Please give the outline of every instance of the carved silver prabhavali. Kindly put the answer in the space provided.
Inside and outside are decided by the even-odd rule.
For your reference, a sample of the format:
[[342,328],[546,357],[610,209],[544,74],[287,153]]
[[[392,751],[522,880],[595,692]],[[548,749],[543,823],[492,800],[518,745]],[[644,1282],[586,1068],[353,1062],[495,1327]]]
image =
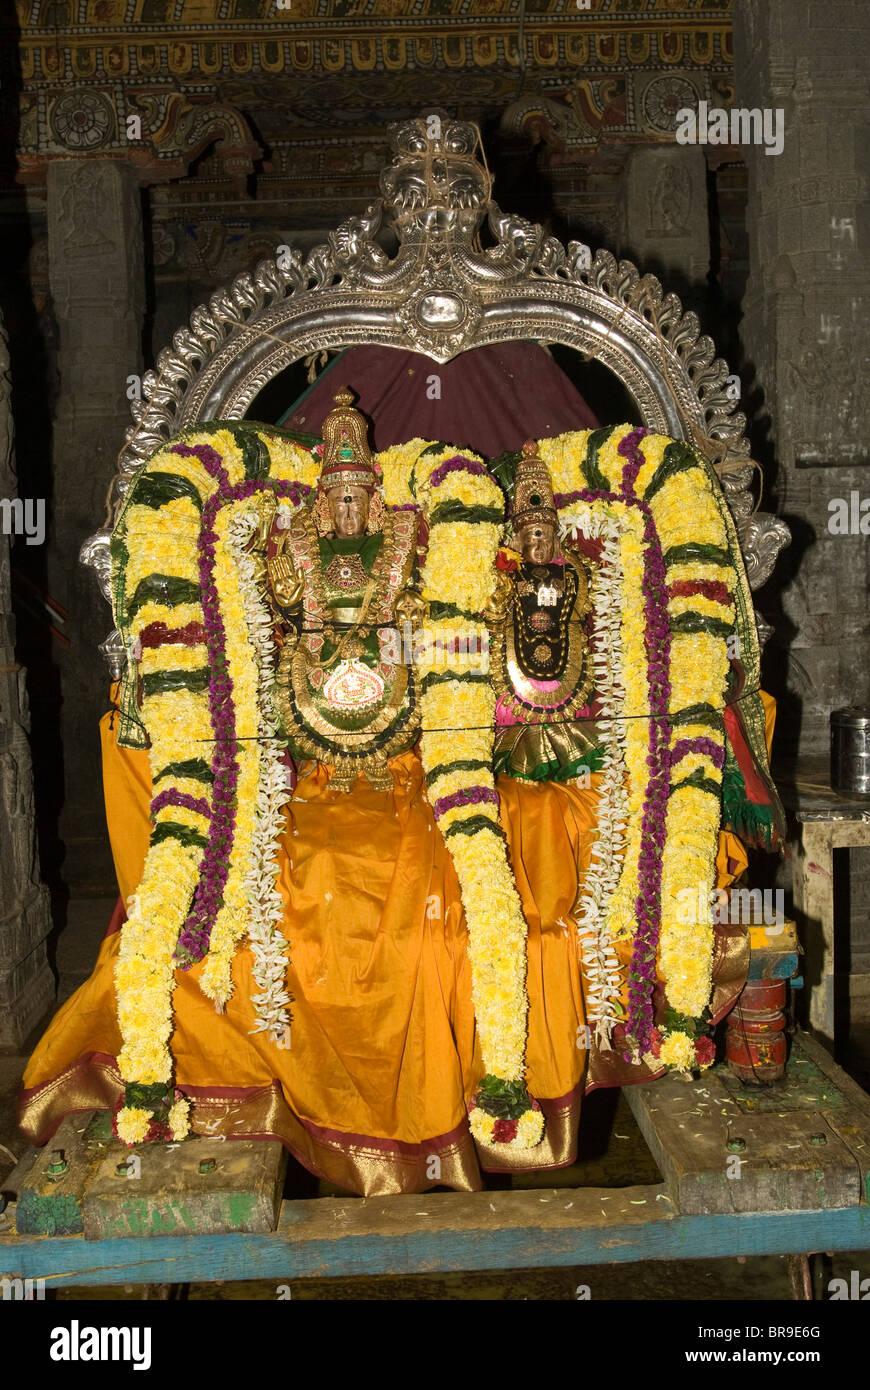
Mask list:
[[[393,159],[380,176],[381,197],[360,215],[350,217],[304,258],[286,246],[198,306],[143,381],[143,400],[131,402],[135,424],[128,431],[113,489],[114,516],[139,465],[180,428],[205,420],[241,418],[264,386],[292,362],[322,350],[372,344],[415,350],[441,362],[484,344],[531,339],[566,345],[602,361],[630,390],[646,427],[679,438],[706,436],[725,445],[719,471],[738,529],[752,588],[762,586],[791,535],[783,522],[754,508],[744,418],[727,388],[728,366],[674,293],[664,294],[658,280],[606,252],[572,242],[566,248],[538,225],[502,212],[491,198],[491,178],[477,156],[479,134],[473,125],[431,116],[402,123],[392,129]],[[109,600],[108,528],[85,541],[80,559],[95,570]],[[115,631],[101,646],[116,676],[126,656]],[[388,225],[396,235],[399,248],[390,256],[378,243],[376,234]],[[483,248],[480,237],[485,218],[492,244]]]

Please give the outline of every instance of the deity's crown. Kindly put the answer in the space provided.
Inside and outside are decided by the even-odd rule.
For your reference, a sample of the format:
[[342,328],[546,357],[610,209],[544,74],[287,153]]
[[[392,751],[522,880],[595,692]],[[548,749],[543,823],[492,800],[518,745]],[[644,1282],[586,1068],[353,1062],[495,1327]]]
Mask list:
[[546,465],[539,455],[536,442],[530,439],[522,445],[522,456],[516,468],[510,515],[514,531],[531,522],[539,521],[554,525],[559,524],[549,472]]
[[373,489],[378,486],[379,480],[369,447],[367,422],[362,414],[352,406],[353,395],[346,387],[334,395],[335,405],[323,422],[322,466],[318,486],[325,491],[333,487],[345,485]]

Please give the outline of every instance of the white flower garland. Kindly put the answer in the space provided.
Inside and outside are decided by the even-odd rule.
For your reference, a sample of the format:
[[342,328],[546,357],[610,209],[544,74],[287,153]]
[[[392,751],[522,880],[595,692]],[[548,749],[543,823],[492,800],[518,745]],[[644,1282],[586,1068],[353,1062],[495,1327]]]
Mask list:
[[601,563],[592,583],[592,608],[595,645],[592,657],[601,712],[607,739],[597,811],[597,836],[591,850],[589,867],[579,895],[578,937],[580,941],[584,972],[590,983],[588,995],[588,1022],[594,1026],[595,1040],[602,1049],[609,1048],[611,1031],[617,1020],[623,970],[606,924],[606,908],[618,884],[625,852],[629,809],[626,787],[625,724],[620,716],[625,696],[622,668],[621,620],[623,575],[620,560],[620,519],[610,510],[577,502],[560,512],[560,529],[562,537],[581,535],[602,540]]
[[253,957],[253,982],[257,990],[250,995],[258,1021],[251,1033],[266,1032],[277,1045],[288,1047],[290,997],[286,985],[289,956],[288,941],[281,928],[285,908],[276,884],[284,805],[288,799],[287,770],[281,758],[282,744],[277,737],[279,722],[275,696],[274,651],[271,614],[256,581],[256,562],[246,545],[261,519],[254,509],[235,515],[230,526],[230,543],[238,569],[249,635],[255,651],[259,678],[258,700],[260,711],[260,772],[255,809],[255,826],[244,881],[249,916],[248,937]]

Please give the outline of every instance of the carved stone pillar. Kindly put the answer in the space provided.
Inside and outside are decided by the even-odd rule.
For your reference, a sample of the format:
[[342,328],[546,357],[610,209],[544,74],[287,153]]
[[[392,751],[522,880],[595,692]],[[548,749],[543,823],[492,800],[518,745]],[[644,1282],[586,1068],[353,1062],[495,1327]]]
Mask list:
[[870,498],[870,418],[868,304],[870,281],[865,213],[868,193],[867,78],[866,57],[870,12],[862,0],[744,0],[733,12],[737,106],[784,111],[784,146],[780,154],[766,153],[763,145],[744,146],[749,172],[748,230],[750,267],[742,330],[746,361],[753,366],[761,413],[768,418],[780,508],[793,531],[796,572],[782,595],[789,624],[788,697],[778,727],[779,741],[789,740],[803,755],[827,752],[829,711],[870,697],[866,653],[870,636],[867,594],[870,545],[859,529],[831,530],[831,501]]
[[[39,881],[36,861],[34,807],[24,670],[16,665],[14,657],[15,630],[11,612],[10,539],[0,530],[0,1048],[18,1048],[47,1011],[54,995],[54,981],[47,961],[45,940],[51,928],[48,891]],[[12,499],[18,492],[13,465],[13,428],[11,412],[9,360],[5,332],[0,322],[0,497]]]
[[106,608],[93,577],[78,564],[79,547],[104,512],[105,499],[128,421],[127,377],[142,372],[141,339],[144,305],[144,280],[141,197],[133,164],[117,159],[83,158],[51,161],[47,171],[47,188],[50,285],[59,329],[61,392],[54,432],[53,533],[49,569],[52,594],[68,609],[70,646],[60,650],[65,799],[59,831],[66,847],[63,877],[76,887],[109,890],[114,878],[105,832],[97,722],[106,707],[107,672],[96,646],[106,628]]
[[706,162],[703,150],[697,147],[667,145],[636,148],[631,155],[625,180],[621,219],[625,253],[643,270],[657,273],[667,290],[678,292],[686,305],[705,293],[710,261],[710,248],[707,203]]

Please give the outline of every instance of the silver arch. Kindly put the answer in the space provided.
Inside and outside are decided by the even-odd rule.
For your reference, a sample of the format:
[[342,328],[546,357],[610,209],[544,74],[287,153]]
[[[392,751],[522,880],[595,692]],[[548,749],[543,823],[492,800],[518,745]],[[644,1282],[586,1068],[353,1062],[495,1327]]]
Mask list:
[[[143,380],[143,400],[131,403],[135,424],[128,430],[113,490],[115,515],[138,467],[178,429],[204,420],[242,418],[262,388],[281,370],[311,352],[372,343],[418,351],[441,363],[480,345],[531,338],[562,344],[593,356],[625,383],[646,426],[675,437],[713,440],[721,445],[718,469],[738,530],[752,588],[764,584],[790,535],[783,521],[753,509],[745,420],[727,388],[728,368],[692,312],[684,312],[678,298],[630,263],[572,241],[566,248],[538,225],[503,213],[491,198],[491,179],[477,156],[478,135],[474,126],[432,117],[402,123],[392,131],[394,157],[380,176],[381,197],[361,215],[352,216],[306,257],[286,245],[197,308]],[[80,559],[95,570],[109,599],[108,528],[88,538]],[[125,657],[114,632],[101,646],[115,674]],[[382,231],[393,232],[399,248],[389,255],[377,240]],[[480,244],[484,225],[490,245]]]

